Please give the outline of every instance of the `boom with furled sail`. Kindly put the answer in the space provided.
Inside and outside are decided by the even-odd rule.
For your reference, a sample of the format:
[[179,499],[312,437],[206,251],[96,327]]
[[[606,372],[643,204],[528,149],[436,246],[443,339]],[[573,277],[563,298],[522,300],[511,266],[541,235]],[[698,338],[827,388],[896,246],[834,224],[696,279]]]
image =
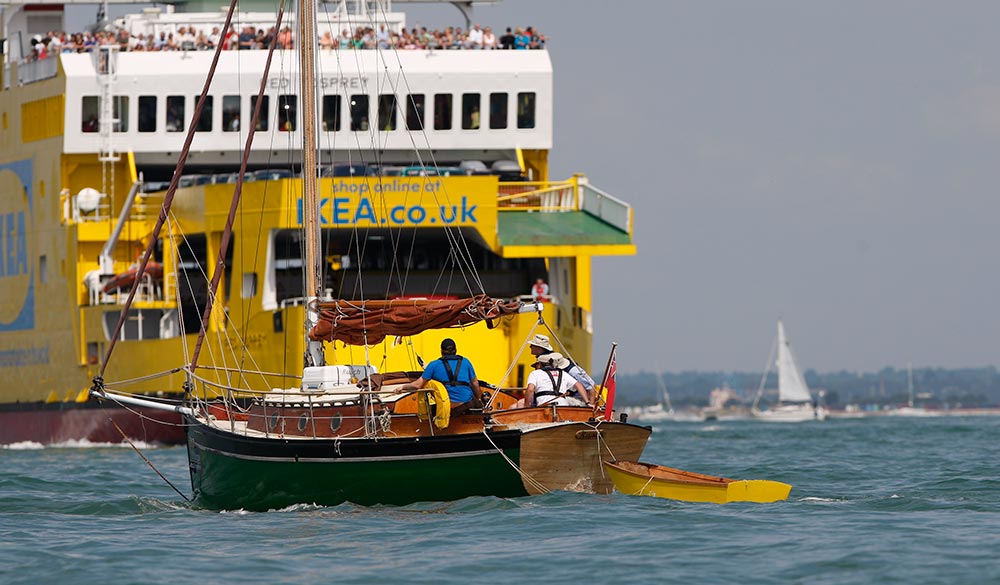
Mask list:
[[493,321],[503,316],[535,311],[537,307],[536,303],[526,304],[513,300],[493,299],[485,295],[477,295],[471,298],[452,300],[424,300],[418,299],[343,301],[321,301],[317,303],[319,308],[319,322],[310,329],[309,336],[312,340],[332,341],[336,340],[353,345],[368,345],[379,343],[387,336],[412,336],[427,330],[467,326],[484,320],[491,329]]

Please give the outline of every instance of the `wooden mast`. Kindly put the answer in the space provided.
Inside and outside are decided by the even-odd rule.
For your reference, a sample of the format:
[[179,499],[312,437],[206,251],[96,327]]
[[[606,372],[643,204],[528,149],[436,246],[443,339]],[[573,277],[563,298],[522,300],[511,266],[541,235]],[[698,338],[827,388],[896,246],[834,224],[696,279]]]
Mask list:
[[316,148],[316,121],[314,60],[316,39],[315,14],[315,0],[299,0],[298,29],[298,50],[300,61],[302,116],[302,165],[304,248],[304,293],[306,304],[305,338],[307,349],[304,357],[305,365],[324,366],[323,343],[309,339],[308,332],[318,321],[319,315],[316,304],[320,295],[319,284],[320,269],[318,248],[321,238],[318,215]]

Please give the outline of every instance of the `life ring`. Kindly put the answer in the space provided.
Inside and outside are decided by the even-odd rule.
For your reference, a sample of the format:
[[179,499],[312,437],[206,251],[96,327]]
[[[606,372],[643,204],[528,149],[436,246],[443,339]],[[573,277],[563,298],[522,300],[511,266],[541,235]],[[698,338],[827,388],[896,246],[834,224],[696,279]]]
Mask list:
[[441,429],[446,428],[450,422],[451,403],[447,390],[443,384],[435,380],[430,380],[426,382],[424,391],[419,392],[418,397],[418,416],[419,420],[427,420],[432,405],[437,406],[434,410],[434,425]]
[[[131,289],[135,282],[139,266],[134,264],[128,270],[113,277],[106,283],[102,289],[104,293],[110,293],[119,289]],[[149,261],[147,265],[144,276],[148,276],[155,281],[160,281],[163,277],[163,265],[154,261]]]

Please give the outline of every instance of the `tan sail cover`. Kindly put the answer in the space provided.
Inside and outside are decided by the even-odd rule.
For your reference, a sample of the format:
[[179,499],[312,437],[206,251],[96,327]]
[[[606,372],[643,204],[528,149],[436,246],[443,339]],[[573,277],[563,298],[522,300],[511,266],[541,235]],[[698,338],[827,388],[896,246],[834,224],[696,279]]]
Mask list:
[[332,341],[339,340],[351,345],[377,344],[387,336],[405,336],[414,335],[426,330],[470,325],[486,319],[488,327],[493,328],[492,320],[504,316],[518,313],[521,306],[519,301],[493,299],[483,294],[471,298],[455,300],[417,300],[413,299],[354,301],[341,300],[318,302],[320,316],[319,321],[308,333],[312,340]]

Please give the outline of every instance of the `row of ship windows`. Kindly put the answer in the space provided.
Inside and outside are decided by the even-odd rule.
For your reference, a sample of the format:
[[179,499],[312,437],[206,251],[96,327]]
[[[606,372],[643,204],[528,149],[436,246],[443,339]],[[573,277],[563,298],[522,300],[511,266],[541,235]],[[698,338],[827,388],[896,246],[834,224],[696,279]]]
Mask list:
[[[370,129],[370,96],[366,94],[350,95],[345,110],[341,95],[323,95],[321,103],[321,123],[323,131],[366,131]],[[185,95],[165,96],[164,119],[157,115],[158,96],[138,96],[137,130],[142,133],[156,132],[160,121],[167,132],[184,131],[190,118],[186,118]],[[505,130],[513,121],[518,129],[533,129],[536,123],[536,94],[532,92],[517,93],[514,108],[515,120],[510,120],[509,94],[505,92],[488,93],[488,128]],[[376,115],[377,128],[383,132],[399,129],[397,113],[404,113],[395,94],[378,95]],[[481,93],[461,93],[459,124],[464,131],[481,129]],[[451,130],[455,121],[454,94],[433,94],[433,130]],[[408,94],[405,99],[405,115],[403,121],[406,129],[420,131],[426,127],[426,94]],[[275,118],[278,131],[295,131],[298,123],[297,95],[278,95]],[[221,101],[221,131],[239,132],[243,103],[239,95],[223,95]],[[83,96],[82,101],[82,133],[99,132],[99,96]],[[113,132],[129,132],[129,96],[112,96]],[[196,131],[210,133],[213,129],[214,96],[206,96],[205,104],[196,124]],[[269,127],[269,96],[264,95],[256,131],[267,131]],[[250,96],[248,117],[252,116],[257,104],[257,96]],[[190,102],[192,113],[199,96],[194,96]]]

